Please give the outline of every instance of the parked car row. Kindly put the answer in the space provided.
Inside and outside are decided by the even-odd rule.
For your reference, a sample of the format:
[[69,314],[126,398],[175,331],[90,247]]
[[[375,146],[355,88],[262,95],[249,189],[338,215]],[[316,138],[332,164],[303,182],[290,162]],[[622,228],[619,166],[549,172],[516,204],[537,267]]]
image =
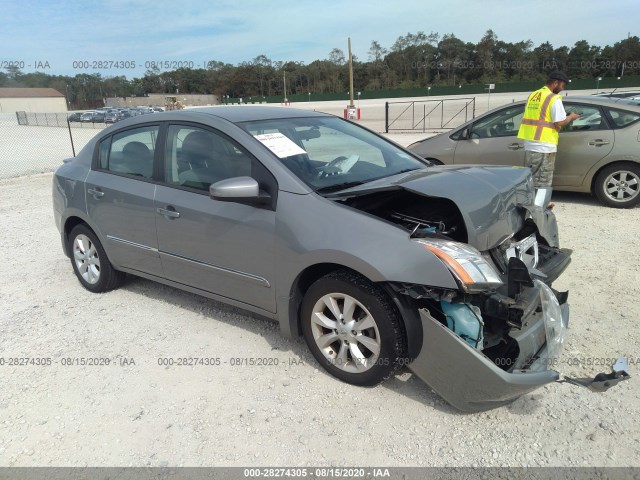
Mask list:
[[68,120],[71,122],[94,123],[115,123],[123,119],[133,117],[139,115],[149,114],[164,111],[164,107],[155,106],[153,107],[142,107],[120,108],[100,108],[94,111],[76,112],[69,115]]

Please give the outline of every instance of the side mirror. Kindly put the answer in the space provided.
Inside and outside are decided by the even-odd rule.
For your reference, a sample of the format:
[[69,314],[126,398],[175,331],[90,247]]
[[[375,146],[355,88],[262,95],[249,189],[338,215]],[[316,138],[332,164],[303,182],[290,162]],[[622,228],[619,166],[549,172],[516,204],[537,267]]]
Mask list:
[[210,198],[220,201],[243,203],[256,206],[267,205],[271,202],[271,197],[268,193],[260,191],[258,183],[255,179],[247,176],[237,177],[222,180],[211,185],[210,184],[209,193]]

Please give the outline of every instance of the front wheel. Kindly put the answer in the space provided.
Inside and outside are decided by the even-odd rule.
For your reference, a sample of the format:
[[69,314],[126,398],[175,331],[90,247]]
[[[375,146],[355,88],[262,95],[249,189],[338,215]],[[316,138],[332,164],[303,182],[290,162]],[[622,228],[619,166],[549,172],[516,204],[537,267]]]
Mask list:
[[93,231],[85,225],[80,224],[71,231],[69,238],[71,249],[71,262],[75,273],[82,286],[88,290],[95,293],[102,293],[116,288],[121,282],[125,274],[114,269],[109,260],[102,246]]
[[302,329],[305,340],[315,358],[330,374],[348,383],[361,386],[373,386],[390,377],[397,370],[406,363],[406,335],[402,321],[395,307],[384,292],[377,286],[361,276],[347,271],[337,271],[318,279],[309,289],[305,295],[302,305]]
[[619,208],[629,208],[637,205],[640,201],[640,166],[629,163],[618,163],[606,167],[599,172],[594,181],[594,194],[602,203],[610,207]]

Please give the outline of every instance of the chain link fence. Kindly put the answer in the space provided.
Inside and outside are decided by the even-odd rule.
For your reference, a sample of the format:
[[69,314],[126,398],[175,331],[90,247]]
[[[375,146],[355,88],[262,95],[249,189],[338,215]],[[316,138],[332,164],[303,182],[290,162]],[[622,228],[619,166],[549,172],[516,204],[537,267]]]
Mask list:
[[105,128],[105,123],[94,123],[68,122],[68,113],[45,113],[15,112],[13,113],[0,113],[0,178],[8,178],[37,173],[51,172],[63,163],[63,159],[71,157],[78,153],[99,130]]

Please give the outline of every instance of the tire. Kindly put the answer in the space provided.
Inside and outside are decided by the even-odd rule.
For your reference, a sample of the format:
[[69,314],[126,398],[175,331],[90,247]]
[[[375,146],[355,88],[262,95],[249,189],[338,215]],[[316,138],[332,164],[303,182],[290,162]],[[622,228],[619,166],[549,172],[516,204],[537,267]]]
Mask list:
[[630,208],[636,205],[640,202],[640,166],[630,163],[616,163],[603,168],[596,176],[593,187],[593,193],[604,205],[615,208]]
[[73,228],[69,237],[69,243],[72,267],[78,279],[84,288],[95,293],[101,293],[117,288],[121,283],[124,278],[124,273],[115,270],[111,264],[102,246],[93,231],[85,225],[81,224]]
[[330,374],[343,381],[360,386],[373,386],[392,376],[400,367],[407,364],[407,340],[403,322],[395,306],[382,290],[364,277],[348,271],[336,271],[317,280],[307,291],[302,302],[302,329],[305,340],[314,357]]

